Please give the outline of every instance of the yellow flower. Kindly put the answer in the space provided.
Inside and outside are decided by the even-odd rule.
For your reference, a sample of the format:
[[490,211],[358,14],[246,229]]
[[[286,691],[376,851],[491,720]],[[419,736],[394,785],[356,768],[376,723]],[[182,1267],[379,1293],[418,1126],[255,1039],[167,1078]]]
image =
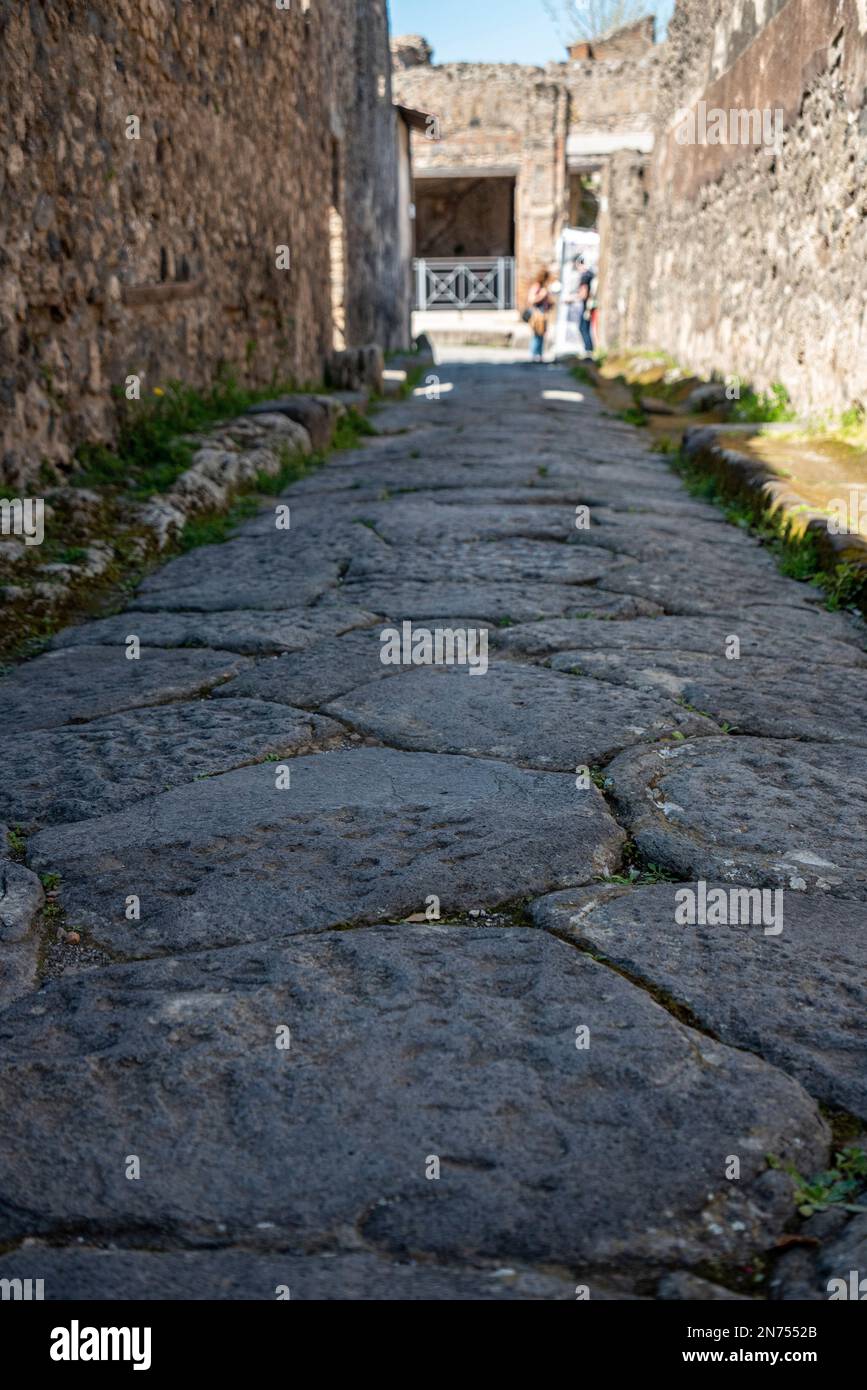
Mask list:
[[162,396],[165,394],[163,388],[157,387],[154,390],[154,394],[158,396]]

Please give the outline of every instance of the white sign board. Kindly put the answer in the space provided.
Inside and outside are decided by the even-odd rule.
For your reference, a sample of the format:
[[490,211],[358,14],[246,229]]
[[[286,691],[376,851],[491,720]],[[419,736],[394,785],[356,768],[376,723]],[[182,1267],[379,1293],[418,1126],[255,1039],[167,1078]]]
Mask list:
[[[600,240],[597,232],[588,229],[565,228],[559,238],[557,248],[560,287],[554,336],[554,356],[566,355],[584,350],[580,329],[581,307],[575,298],[582,268],[598,268],[598,261]],[[585,256],[585,267],[579,268],[574,267],[574,257],[580,253]]]

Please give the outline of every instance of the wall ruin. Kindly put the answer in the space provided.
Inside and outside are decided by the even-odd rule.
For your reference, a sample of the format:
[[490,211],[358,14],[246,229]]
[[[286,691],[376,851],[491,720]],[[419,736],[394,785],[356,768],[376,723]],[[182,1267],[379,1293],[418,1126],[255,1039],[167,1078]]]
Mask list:
[[511,64],[460,63],[432,65],[429,46],[416,36],[393,40],[395,90],[400,101],[436,115],[439,127],[414,136],[413,148],[416,188],[426,200],[435,196],[431,186],[440,179],[515,178],[517,300],[520,304],[538,267],[552,263],[557,238],[575,202],[570,173],[600,170],[617,147],[647,148],[655,104],[655,80],[658,50],[644,44],[636,57],[597,62],[592,60],[549,63],[545,68]]
[[[404,343],[402,269],[395,253],[398,220],[398,132],[391,102],[386,0],[341,0],[282,9],[254,1],[72,0],[60,7],[9,0],[0,17],[0,376],[1,482],[20,488],[46,464],[67,468],[80,441],[111,441],[118,423],[113,391],[138,374],[144,397],[172,377],[204,387],[224,367],[247,385],[266,385],[274,378],[318,381],[332,341],[330,242],[333,203],[344,221],[346,337],[351,345],[375,339],[387,347]],[[276,269],[276,247],[289,246],[291,269]],[[129,139],[130,116],[139,119],[139,139]]]
[[[605,236],[608,241],[601,286],[604,330],[608,343],[657,343],[694,369],[727,371],[763,389],[782,380],[800,409],[841,411],[867,396],[867,3],[853,0],[678,0],[660,73],[660,99],[654,154],[647,164],[618,155],[607,171]],[[678,113],[704,100],[710,109],[780,109],[783,135],[777,146],[678,142]]]

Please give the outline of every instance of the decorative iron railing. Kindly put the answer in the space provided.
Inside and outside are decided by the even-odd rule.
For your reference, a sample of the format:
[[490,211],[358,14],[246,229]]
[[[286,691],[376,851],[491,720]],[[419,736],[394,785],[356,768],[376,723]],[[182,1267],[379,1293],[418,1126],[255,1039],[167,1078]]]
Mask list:
[[514,308],[515,262],[513,257],[476,257],[464,259],[430,258],[414,260],[415,284],[415,306],[416,310],[452,309],[506,310]]

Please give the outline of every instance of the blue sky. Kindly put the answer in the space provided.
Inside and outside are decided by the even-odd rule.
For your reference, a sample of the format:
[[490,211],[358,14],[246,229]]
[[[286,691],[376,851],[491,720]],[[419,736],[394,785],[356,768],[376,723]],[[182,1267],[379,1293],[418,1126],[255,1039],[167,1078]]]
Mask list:
[[[392,35],[412,33],[423,35],[434,48],[434,62],[441,63],[459,61],[519,62],[534,64],[565,58],[565,50],[541,0],[464,0],[389,0]],[[661,0],[656,7],[658,22],[667,17],[673,7],[673,0]]]

